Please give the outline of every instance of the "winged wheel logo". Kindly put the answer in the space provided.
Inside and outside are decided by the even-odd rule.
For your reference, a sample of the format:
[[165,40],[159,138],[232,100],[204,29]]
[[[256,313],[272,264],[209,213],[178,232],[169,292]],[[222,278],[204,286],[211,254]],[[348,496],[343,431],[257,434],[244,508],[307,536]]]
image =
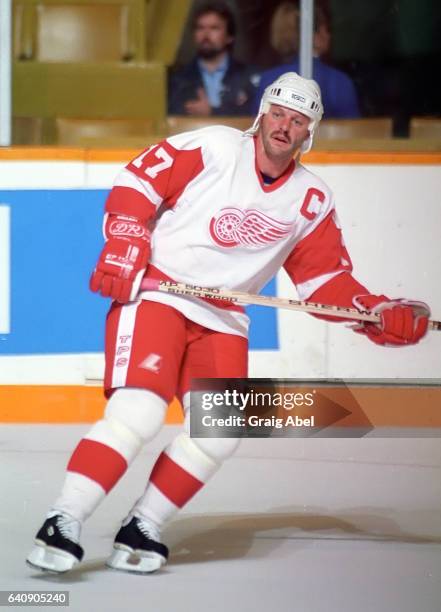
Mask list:
[[293,223],[285,223],[272,218],[259,211],[253,209],[245,210],[234,208],[225,208],[220,210],[217,214],[213,216],[210,222],[210,233],[213,240],[219,245],[225,247],[229,247],[244,246],[250,248],[258,248],[280,240],[287,236],[291,231],[293,227]]

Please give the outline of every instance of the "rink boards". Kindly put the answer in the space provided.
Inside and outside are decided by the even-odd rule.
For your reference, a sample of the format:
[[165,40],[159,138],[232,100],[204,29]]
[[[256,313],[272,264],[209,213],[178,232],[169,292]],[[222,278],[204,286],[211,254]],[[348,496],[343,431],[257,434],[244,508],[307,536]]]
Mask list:
[[[96,151],[77,149],[8,149],[0,151],[0,422],[63,422],[92,421],[102,411],[103,401],[99,387],[103,366],[103,323],[109,302],[87,291],[88,278],[102,244],[101,227],[103,205],[115,174],[137,151]],[[303,163],[323,178],[333,189],[346,243],[354,264],[355,276],[373,292],[425,300],[432,306],[433,318],[441,318],[441,288],[437,281],[441,247],[438,236],[441,216],[438,197],[441,190],[440,154],[316,153],[308,156]],[[441,334],[432,333],[421,345],[400,350],[379,348],[345,328],[345,324],[331,325],[302,314],[254,307],[250,312],[252,321],[250,340],[250,375],[254,377],[373,378],[438,378],[441,371]],[[265,289],[269,293],[286,297],[295,296],[295,290],[283,272]],[[180,417],[179,407],[174,403],[169,414],[169,422],[176,422]]]

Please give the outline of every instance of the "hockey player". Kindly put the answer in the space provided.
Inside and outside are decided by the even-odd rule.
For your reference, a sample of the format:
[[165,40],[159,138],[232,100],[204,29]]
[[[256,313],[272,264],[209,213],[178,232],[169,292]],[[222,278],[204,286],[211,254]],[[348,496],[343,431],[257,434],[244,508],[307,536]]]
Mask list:
[[352,263],[342,241],[331,191],[323,181],[300,164],[299,153],[309,151],[323,111],[318,85],[293,73],[285,73],[265,90],[254,125],[245,133],[219,125],[174,136],[144,151],[119,174],[105,206],[104,230],[106,242],[91,278],[91,289],[114,299],[107,318],[105,347],[106,365],[104,386],[108,402],[103,417],[78,444],[68,464],[64,485],[38,534],[27,562],[40,569],[60,572],[69,570],[84,557],[79,541],[81,525],[116,484],[145,443],[152,439],[162,427],[168,403],[176,394],[185,409],[185,428],[156,460],[144,494],[136,501],[117,534],[108,565],[112,568],[142,573],[158,570],[169,554],[159,535],[162,527],[210,478],[235,449],[239,440],[226,438],[192,439],[189,435],[188,393],[190,378],[247,377],[247,316],[242,308],[226,303],[149,291],[139,291],[142,278],[167,279],[197,285],[258,292],[283,265],[302,299],[381,312],[381,324],[361,323],[356,331],[379,345],[399,346],[418,342],[426,334],[429,310],[425,304],[373,295],[352,276]]

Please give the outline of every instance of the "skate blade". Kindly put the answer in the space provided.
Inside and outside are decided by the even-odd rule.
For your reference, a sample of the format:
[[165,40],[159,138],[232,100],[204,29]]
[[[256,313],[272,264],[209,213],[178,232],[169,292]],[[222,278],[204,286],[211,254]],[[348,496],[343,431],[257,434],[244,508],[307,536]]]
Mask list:
[[78,560],[72,555],[63,551],[39,545],[35,545],[26,560],[27,564],[34,569],[46,572],[58,574],[67,572],[68,571],[78,564]]
[[162,556],[154,552],[140,551],[117,549],[115,548],[109,558],[106,562],[106,566],[112,569],[139,574],[149,574],[158,571],[166,561]]

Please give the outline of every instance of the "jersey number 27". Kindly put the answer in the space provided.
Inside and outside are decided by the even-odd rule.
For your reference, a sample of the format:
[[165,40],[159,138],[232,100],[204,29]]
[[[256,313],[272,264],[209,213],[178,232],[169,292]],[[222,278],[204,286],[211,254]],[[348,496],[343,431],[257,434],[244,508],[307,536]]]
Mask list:
[[[151,148],[144,152],[132,161],[132,165],[139,169],[150,178],[155,179],[160,172],[170,167],[173,162],[173,158],[167,153],[163,147],[159,147],[154,150]],[[153,155],[159,161],[151,165]]]

